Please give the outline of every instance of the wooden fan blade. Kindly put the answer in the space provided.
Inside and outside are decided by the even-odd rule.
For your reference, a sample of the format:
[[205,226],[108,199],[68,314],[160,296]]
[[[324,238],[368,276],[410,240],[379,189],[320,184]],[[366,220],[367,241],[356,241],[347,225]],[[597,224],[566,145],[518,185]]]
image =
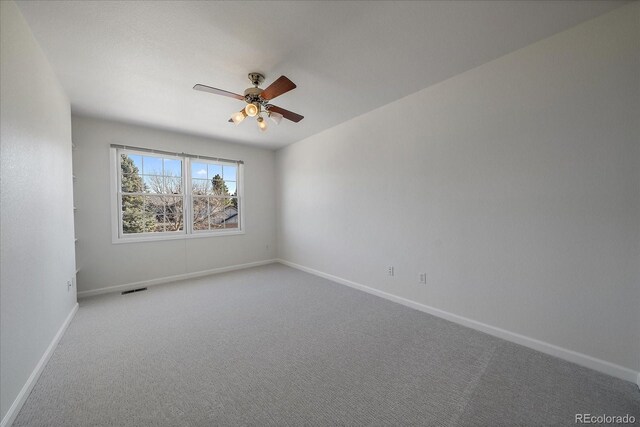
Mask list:
[[262,99],[266,100],[270,100],[287,92],[297,87],[294,83],[285,76],[281,76],[263,91],[260,95]]
[[305,117],[303,116],[298,114],[279,107],[273,105],[269,105],[268,110],[269,111],[279,113],[285,118],[296,123],[300,121]]
[[238,94],[223,90],[200,84],[196,84],[193,88],[195,90],[206,92],[229,97],[234,98],[240,100],[244,100],[244,96]]

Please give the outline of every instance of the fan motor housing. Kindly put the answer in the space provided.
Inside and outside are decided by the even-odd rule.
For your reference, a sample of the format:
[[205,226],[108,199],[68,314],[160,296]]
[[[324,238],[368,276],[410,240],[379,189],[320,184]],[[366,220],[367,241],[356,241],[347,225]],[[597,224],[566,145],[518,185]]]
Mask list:
[[247,103],[257,103],[261,104],[264,102],[260,97],[260,95],[263,91],[264,90],[256,87],[250,87],[252,88],[247,88],[244,92],[244,98]]
[[248,88],[244,91],[244,95],[245,97],[249,96],[252,97],[256,97],[260,95],[263,91],[264,90],[256,87],[250,87],[252,88]]

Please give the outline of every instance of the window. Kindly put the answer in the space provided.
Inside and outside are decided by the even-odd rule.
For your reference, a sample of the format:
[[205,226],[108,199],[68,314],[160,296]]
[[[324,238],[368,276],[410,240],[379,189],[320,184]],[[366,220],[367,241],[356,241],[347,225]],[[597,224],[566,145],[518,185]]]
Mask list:
[[241,162],[199,157],[185,154],[178,155],[156,151],[112,146],[113,163],[112,180],[117,190],[113,196],[115,203],[113,225],[114,242],[152,240],[241,233]]
[[238,213],[237,178],[238,170],[237,165],[224,164],[194,161],[191,165],[191,190],[192,198],[193,232],[227,229],[238,229]]
[[181,233],[184,229],[184,201],[182,172],[183,168],[183,160],[178,158],[162,157],[121,152],[119,156],[120,160],[120,181],[121,193],[119,198],[121,215],[121,230],[123,235],[150,233]]

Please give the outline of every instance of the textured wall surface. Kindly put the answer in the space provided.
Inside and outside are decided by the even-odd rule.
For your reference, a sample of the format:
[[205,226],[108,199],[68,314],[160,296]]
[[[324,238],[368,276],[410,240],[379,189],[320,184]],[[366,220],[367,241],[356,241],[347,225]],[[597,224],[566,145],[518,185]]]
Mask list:
[[[484,323],[635,370],[640,370],[640,206],[639,121],[639,4],[633,3],[481,66],[278,151],[278,225],[280,258]],[[427,285],[417,283],[421,272],[427,273]],[[395,277],[386,276],[387,266],[395,266]]]
[[1,1],[0,6],[0,83],[1,196],[1,232],[0,315],[2,330],[0,337],[0,411],[3,418],[76,303],[76,289],[66,287],[75,274],[70,106],[68,100],[41,50],[14,2]]

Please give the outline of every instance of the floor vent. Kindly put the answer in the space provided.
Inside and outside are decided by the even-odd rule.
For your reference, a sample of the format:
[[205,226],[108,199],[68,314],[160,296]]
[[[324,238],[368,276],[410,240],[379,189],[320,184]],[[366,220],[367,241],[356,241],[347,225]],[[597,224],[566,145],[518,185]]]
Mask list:
[[126,291],[121,292],[121,295],[131,294],[132,293],[142,291],[148,290],[147,289],[145,286],[144,288],[140,288]]

